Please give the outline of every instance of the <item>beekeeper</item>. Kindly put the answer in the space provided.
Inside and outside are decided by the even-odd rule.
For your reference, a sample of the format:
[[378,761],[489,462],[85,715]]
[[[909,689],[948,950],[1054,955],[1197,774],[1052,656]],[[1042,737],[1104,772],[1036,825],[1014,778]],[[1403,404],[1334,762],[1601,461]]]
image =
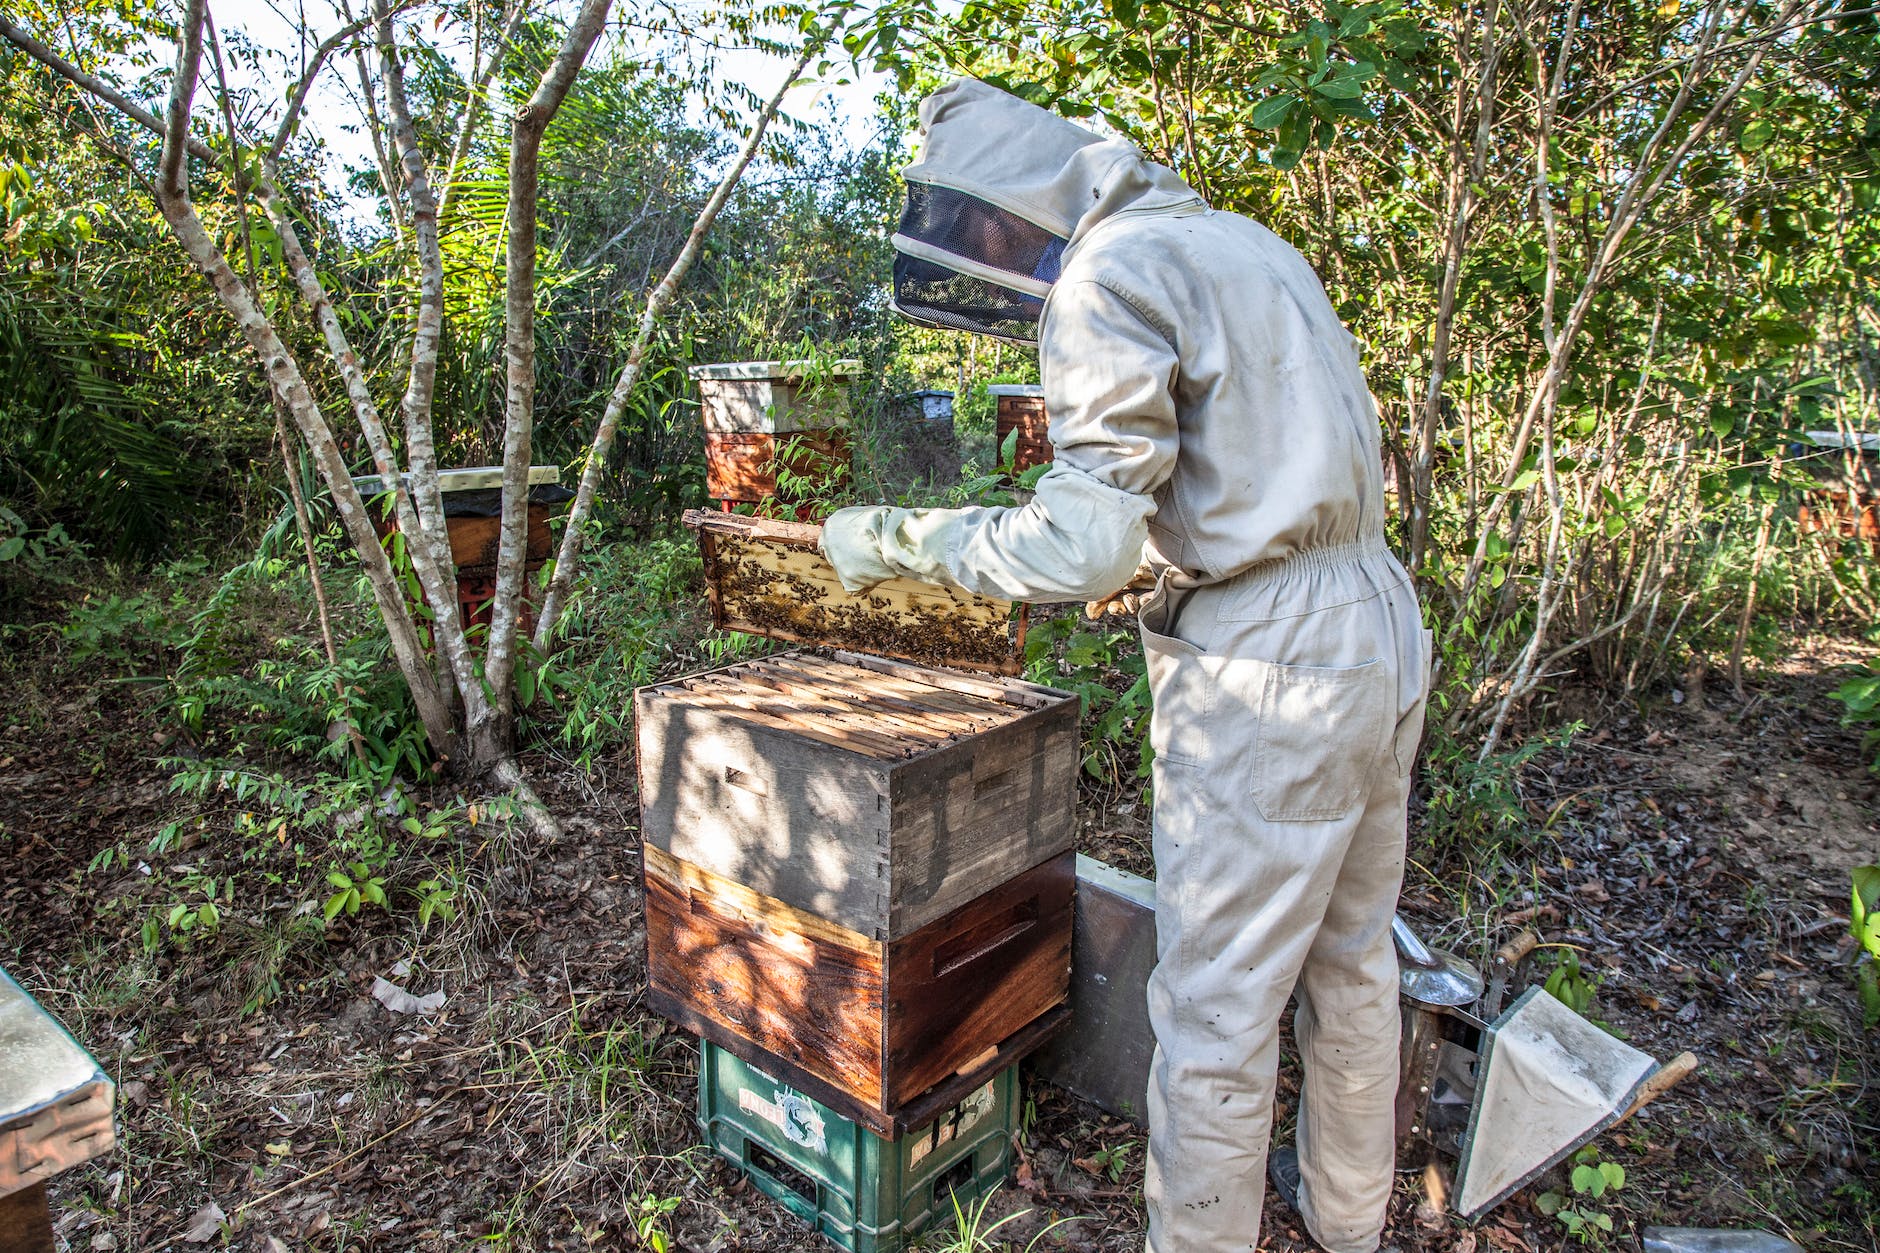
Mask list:
[[1422,725],[1429,647],[1408,575],[1385,547],[1378,422],[1353,343],[1304,258],[1260,224],[1209,206],[1176,175],[1119,138],[1103,138],[979,82],[956,81],[923,102],[921,158],[907,169],[908,207],[895,237],[894,307],[919,324],[1036,341],[1055,462],[1025,507],[928,510],[870,507],[839,511],[824,528],[823,550],[851,591],[899,575],[1005,598],[1111,601],[1153,579],[1139,615],[1151,682],[1158,964],[1148,985],[1157,1043],[1149,1094],[1149,1248],[1164,1253],[1256,1248],[1274,1102],[1280,1016],[1290,993],[1304,1068],[1296,1150],[1275,1150],[1272,1172],[1318,1242],[1333,1253],[1367,1253],[1379,1244],[1392,1178],[1399,1028],[1396,961],[1389,929],[1402,875],[1408,775]]

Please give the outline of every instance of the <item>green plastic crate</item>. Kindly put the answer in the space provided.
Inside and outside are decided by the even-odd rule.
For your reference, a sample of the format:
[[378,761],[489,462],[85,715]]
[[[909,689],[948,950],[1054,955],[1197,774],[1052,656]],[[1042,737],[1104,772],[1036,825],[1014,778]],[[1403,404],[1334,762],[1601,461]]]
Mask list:
[[953,1221],[956,1198],[961,1210],[975,1204],[1008,1176],[1020,1102],[1017,1064],[1007,1068],[931,1123],[896,1140],[882,1138],[711,1043],[701,1041],[699,1119],[708,1144],[745,1174],[759,1190],[776,1200],[838,1246],[854,1253],[891,1253],[919,1232]]

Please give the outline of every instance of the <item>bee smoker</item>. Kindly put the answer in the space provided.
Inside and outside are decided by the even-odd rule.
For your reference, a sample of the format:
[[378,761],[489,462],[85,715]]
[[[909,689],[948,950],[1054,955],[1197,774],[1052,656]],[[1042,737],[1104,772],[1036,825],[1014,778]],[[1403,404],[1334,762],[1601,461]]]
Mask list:
[[[1497,952],[1487,982],[1469,961],[1423,944],[1400,915],[1391,924],[1400,960],[1400,995],[1404,1017],[1397,1115],[1397,1158],[1400,1169],[1429,1171],[1442,1156],[1456,1161],[1454,1209],[1468,1220],[1476,1219],[1586,1143],[1641,1108],[1695,1068],[1696,1058],[1685,1052],[1666,1066],[1612,1036],[1536,986],[1526,990],[1504,1012],[1502,1002],[1511,974],[1540,941],[1528,930]],[[1430,1202],[1441,1209],[1445,1198],[1432,1186]]]

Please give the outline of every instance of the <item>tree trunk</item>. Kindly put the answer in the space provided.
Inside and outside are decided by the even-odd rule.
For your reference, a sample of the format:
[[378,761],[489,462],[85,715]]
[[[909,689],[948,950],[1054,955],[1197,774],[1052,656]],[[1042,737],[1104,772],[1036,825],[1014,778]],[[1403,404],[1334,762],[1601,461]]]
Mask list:
[[520,619],[528,530],[528,477],[532,451],[535,381],[535,292],[539,151],[543,133],[559,108],[603,26],[611,0],[585,0],[559,51],[514,121],[509,166],[505,308],[506,384],[502,508],[496,586],[484,671],[488,700],[469,720],[473,764],[485,769],[514,753],[516,636]]

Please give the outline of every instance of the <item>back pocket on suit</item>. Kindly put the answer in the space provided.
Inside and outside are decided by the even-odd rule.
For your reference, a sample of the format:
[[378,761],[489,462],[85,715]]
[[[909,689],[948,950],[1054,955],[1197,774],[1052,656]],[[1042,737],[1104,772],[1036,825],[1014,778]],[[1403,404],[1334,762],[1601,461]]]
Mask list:
[[1363,800],[1376,769],[1386,728],[1394,721],[1395,705],[1381,658],[1350,667],[1324,667],[1269,664],[1259,704],[1253,796],[1261,815],[1268,821],[1323,821],[1344,818]]

